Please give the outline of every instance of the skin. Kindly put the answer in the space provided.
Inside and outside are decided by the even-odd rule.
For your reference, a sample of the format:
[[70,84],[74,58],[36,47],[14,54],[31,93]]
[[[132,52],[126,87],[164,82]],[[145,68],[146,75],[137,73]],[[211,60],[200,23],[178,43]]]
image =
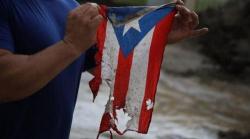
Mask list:
[[[5,50],[0,50],[0,102],[7,102],[20,100],[32,95],[38,91],[42,88],[50,81],[55,77],[74,61],[83,53],[90,47],[95,44],[96,32],[99,25],[103,18],[99,15],[98,8],[89,4],[84,4],[70,12],[67,23],[65,35],[64,39],[59,42],[40,52],[33,55],[17,55]],[[83,39],[82,36],[87,36]]]
[[170,33],[168,37],[168,43],[171,44],[179,42],[183,40],[191,38],[198,37],[207,33],[208,32],[208,28],[206,28],[196,29],[199,24],[199,20],[198,16],[194,11],[190,11],[189,9],[184,6],[184,2],[181,0],[175,0],[174,2],[178,3],[177,4],[176,8],[178,12],[175,17],[171,32]]
[[[55,77],[74,61],[83,53],[89,48],[96,43],[96,32],[99,25],[103,18],[98,12],[98,7],[94,5],[90,4],[83,4],[70,12],[69,17],[68,15],[66,30],[64,39],[42,51],[32,55],[18,55],[2,49],[0,49],[0,102],[10,102],[20,100],[30,96],[45,86]],[[168,43],[175,43],[188,38],[192,37],[196,37],[206,33],[209,30],[205,28],[196,30],[195,28],[198,26],[198,17],[196,13],[192,12],[186,8],[181,0],[177,0],[177,7],[178,13],[176,16],[173,24],[173,28],[168,37]],[[81,36],[88,36],[84,38]]]

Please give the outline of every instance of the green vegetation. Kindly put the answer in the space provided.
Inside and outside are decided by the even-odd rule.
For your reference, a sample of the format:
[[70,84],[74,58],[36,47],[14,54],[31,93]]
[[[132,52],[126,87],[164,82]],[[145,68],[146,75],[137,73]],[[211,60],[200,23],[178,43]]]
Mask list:
[[197,0],[197,2],[195,8],[196,10],[201,11],[206,10],[208,8],[217,8],[222,4],[226,2],[228,0]]
[[211,28],[208,34],[204,36],[199,38],[199,43],[203,45],[202,52],[206,55],[223,70],[229,73],[234,75],[241,74],[250,70],[250,46],[249,48],[250,40],[250,10],[249,8],[250,4],[250,0],[246,0],[243,2],[233,0],[229,0],[226,4],[215,9],[211,8],[201,12],[200,15],[200,21],[201,25]]

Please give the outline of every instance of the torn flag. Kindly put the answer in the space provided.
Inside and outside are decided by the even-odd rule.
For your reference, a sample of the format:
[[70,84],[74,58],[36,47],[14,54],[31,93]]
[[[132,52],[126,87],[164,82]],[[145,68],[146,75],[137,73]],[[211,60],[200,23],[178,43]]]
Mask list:
[[[114,131],[121,135],[123,135],[128,130],[146,134],[148,131],[151,120],[155,100],[155,96],[165,47],[167,43],[167,36],[170,31],[173,20],[176,13],[175,4],[170,4],[166,5],[149,7],[111,7],[101,6],[100,10],[101,14],[105,17],[105,21],[102,22],[98,30],[97,37],[98,45],[97,43],[98,51],[95,58],[97,66],[94,72],[94,79],[90,81],[90,87],[94,95],[94,99],[96,97],[101,83],[105,81],[110,88],[110,96],[101,122],[99,134],[108,131]],[[120,121],[125,121],[125,127],[121,128],[119,127]]]

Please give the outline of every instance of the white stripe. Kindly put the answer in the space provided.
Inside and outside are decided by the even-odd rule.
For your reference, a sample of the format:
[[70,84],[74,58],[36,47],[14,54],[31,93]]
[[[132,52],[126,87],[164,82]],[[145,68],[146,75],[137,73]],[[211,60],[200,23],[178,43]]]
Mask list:
[[[109,20],[107,23],[106,31],[106,35],[103,52],[102,63],[102,70],[101,74],[102,79],[106,81],[110,88],[110,99],[112,98],[114,91],[115,74],[116,72],[118,61],[119,51],[120,47],[116,36],[112,25]],[[107,111],[112,112],[112,106],[111,99],[108,103],[106,110],[107,113]]]
[[114,30],[110,22],[108,20],[107,24],[106,35],[103,52],[102,63],[102,79],[110,79],[114,78],[115,74],[115,69],[117,69],[118,60],[119,50],[120,49],[119,44],[116,37]]
[[137,131],[139,126],[139,121],[141,110],[142,104],[144,97],[146,86],[147,74],[149,57],[150,49],[151,44],[154,30],[154,27],[141,41],[135,48],[134,51],[133,60],[131,69],[130,74],[129,86],[127,95],[126,100],[126,109],[129,115],[129,116],[133,118],[128,122],[128,129]]

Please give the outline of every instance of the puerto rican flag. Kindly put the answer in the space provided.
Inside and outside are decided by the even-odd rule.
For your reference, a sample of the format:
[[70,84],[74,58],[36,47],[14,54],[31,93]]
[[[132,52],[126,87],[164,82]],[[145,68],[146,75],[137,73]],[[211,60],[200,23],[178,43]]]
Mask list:
[[[164,51],[167,43],[167,36],[170,31],[173,20],[176,13],[175,4],[170,4],[154,7],[111,7],[101,6],[100,13],[106,18],[101,24],[97,34],[98,48],[98,52],[95,57],[96,59],[97,67],[94,72],[95,77],[90,83],[90,87],[94,95],[94,99],[96,97],[101,83],[104,82],[110,87],[110,96],[101,122],[99,134],[108,131],[114,131],[121,135],[130,130],[145,134],[148,132],[149,127],[155,102],[155,96],[157,88]],[[118,125],[124,122],[124,127]]]

